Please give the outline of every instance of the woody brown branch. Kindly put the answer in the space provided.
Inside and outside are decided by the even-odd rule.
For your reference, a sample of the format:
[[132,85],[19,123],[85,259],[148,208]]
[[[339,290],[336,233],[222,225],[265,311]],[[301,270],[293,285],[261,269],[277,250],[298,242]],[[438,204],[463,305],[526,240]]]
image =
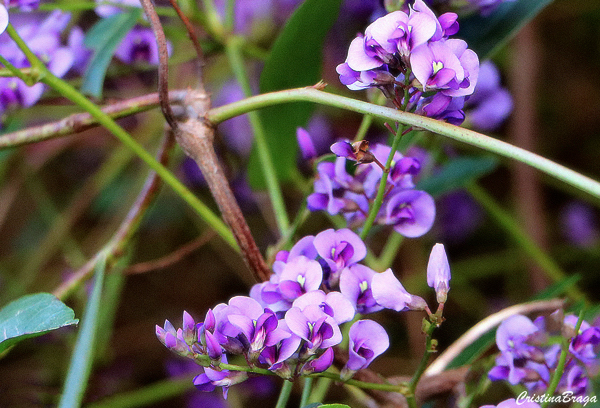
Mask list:
[[204,115],[210,108],[210,99],[206,93],[197,91],[190,91],[186,105],[191,116],[185,122],[179,122],[176,133],[176,140],[189,157],[195,160],[206,180],[225,221],[232,230],[246,263],[258,281],[265,281],[269,279],[271,273],[254,239],[230,187],[226,177],[220,165],[213,146],[214,136],[214,128],[204,120]]

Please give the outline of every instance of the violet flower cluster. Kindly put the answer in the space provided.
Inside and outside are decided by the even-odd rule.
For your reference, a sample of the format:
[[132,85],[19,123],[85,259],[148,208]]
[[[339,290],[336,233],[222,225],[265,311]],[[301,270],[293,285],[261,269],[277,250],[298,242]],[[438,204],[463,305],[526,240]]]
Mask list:
[[346,61],[336,67],[340,81],[352,90],[358,90],[376,87],[400,109],[457,124],[461,124],[465,116],[462,109],[466,98],[473,93],[479,73],[479,61],[475,52],[467,48],[467,44],[463,40],[448,38],[458,32],[457,14],[449,12],[437,17],[422,0],[415,0],[408,12],[395,11],[377,19],[366,28],[364,35],[360,35],[351,42]]
[[[167,348],[179,355],[193,359],[204,368],[204,372],[194,378],[194,383],[198,389],[208,392],[221,385],[225,398],[230,386],[246,380],[250,374],[227,365],[232,356],[242,356],[250,367],[269,371],[286,379],[293,380],[299,376],[325,371],[333,364],[334,348],[343,341],[341,325],[352,321],[360,314],[369,314],[386,308],[398,311],[413,310],[430,310],[424,300],[407,292],[391,270],[379,273],[358,262],[365,258],[368,249],[358,235],[348,229],[330,230],[302,238],[288,251],[280,251],[276,256],[270,280],[253,286],[249,296],[237,296],[208,310],[203,322],[196,322],[188,313],[184,312],[182,328],[177,329],[167,320],[163,327],[156,326],[156,335]],[[354,320],[348,332],[348,359],[341,372],[342,381],[351,378],[355,372],[366,367],[389,347],[389,338],[384,328],[372,319]],[[449,287],[450,271],[443,245],[437,244],[434,248],[427,271],[428,284],[436,290],[437,298],[444,301]]]
[[[370,206],[376,198],[383,172],[381,163],[385,163],[392,148],[382,144],[377,144],[370,149],[365,141],[353,145],[345,140],[332,145],[330,150],[339,156],[334,162],[322,162],[317,165],[317,176],[314,183],[314,191],[307,199],[308,208],[312,211],[326,210],[330,215],[343,214],[350,226],[357,226],[363,223],[368,214]],[[435,202],[428,193],[415,189],[414,177],[419,174],[421,166],[419,160],[413,157],[404,156],[396,151],[387,179],[387,185],[382,206],[375,219],[376,224],[393,225],[394,229],[403,236],[412,238],[421,236],[430,230],[435,219]],[[358,163],[353,175],[346,170],[348,160]]]
[[487,374],[492,381],[505,380],[513,385],[522,384],[527,388],[530,394],[543,394],[547,389],[551,378],[557,367],[561,350],[561,338],[569,338],[566,364],[556,392],[560,394],[567,393],[576,397],[585,397],[590,391],[589,377],[598,374],[600,366],[600,324],[591,325],[583,320],[579,332],[575,332],[577,317],[573,315],[562,316],[558,311],[548,318],[541,316],[532,321],[523,315],[515,315],[505,320],[499,327],[496,334],[496,343],[501,353],[496,360],[496,366]]
[[[63,41],[63,33],[70,20],[70,14],[57,11],[46,15],[34,13],[17,13],[11,16],[11,23],[17,32],[29,46],[33,53],[45,63],[50,71],[58,77],[62,77],[71,69],[78,64],[83,56],[78,50],[82,45],[83,37],[77,28],[72,29],[65,43]],[[44,84],[38,83],[32,86],[28,86],[18,78],[0,78],[0,115],[12,108],[33,106],[41,97],[45,88]],[[9,36],[5,34],[0,37],[0,54],[17,68],[25,68],[30,66],[29,62],[24,54]]]

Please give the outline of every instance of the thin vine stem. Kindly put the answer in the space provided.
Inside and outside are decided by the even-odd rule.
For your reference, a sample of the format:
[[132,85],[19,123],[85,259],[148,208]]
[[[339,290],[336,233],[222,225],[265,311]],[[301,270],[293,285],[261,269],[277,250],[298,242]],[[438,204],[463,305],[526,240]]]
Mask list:
[[417,128],[425,129],[435,133],[526,164],[591,195],[600,199],[600,182],[594,180],[548,159],[526,150],[468,129],[456,126],[434,119],[377,105],[362,101],[318,90],[314,87],[305,87],[263,94],[211,109],[206,116],[211,123],[217,124],[232,117],[262,108],[282,103],[288,103],[301,101],[312,102],[348,110],[363,114],[371,114],[384,120],[395,121]]
[[431,353],[435,352],[434,341],[432,336],[433,332],[437,326],[436,324],[430,323],[425,334],[426,334],[426,346],[425,350],[418,367],[415,372],[409,384],[409,394],[406,396],[409,407],[413,408],[417,407],[415,395],[416,388],[419,381],[426,369],[429,361]]
[[[290,225],[286,210],[282,192],[278,181],[269,146],[266,137],[263,125],[257,112],[249,112],[248,117],[253,131],[256,148],[269,195],[273,208],[277,224],[281,235],[285,235]],[[231,66],[234,72],[236,78],[244,93],[247,97],[251,96],[252,92],[241,51],[242,42],[235,37],[231,37],[226,44],[226,52]]]
[[[546,394],[548,396],[552,396],[555,392],[558,387],[559,383],[564,371],[567,359],[569,352],[569,340],[563,338],[561,346],[561,353],[557,365],[547,389]],[[574,331],[576,336],[579,331],[583,322],[583,318],[585,310],[583,307],[580,312],[576,326]],[[545,399],[542,403],[541,408],[545,408],[549,405],[550,401],[549,399]]]
[[293,386],[293,382],[289,381],[284,381],[275,408],[286,408],[288,402],[291,395],[292,390]]
[[9,23],[7,32],[27,57],[33,69],[39,70],[40,74],[37,78],[83,109],[90,113],[96,120],[114,135],[125,145],[129,148],[152,169],[185,201],[236,251],[240,250],[231,231],[220,218],[216,215],[165,167],[161,164],[108,115],[97,106],[68,83],[52,74],[32,52],[16,31]]
[[[554,260],[523,230],[522,226],[489,195],[485,190],[475,183],[472,183],[466,187],[469,193],[492,217],[511,237],[526,254],[534,260],[548,278],[555,282],[560,282],[567,278],[566,274]],[[585,299],[585,294],[576,287],[570,287],[566,292],[572,299],[577,300]]]
[[385,166],[385,171],[383,171],[376,197],[369,212],[360,235],[361,239],[364,240],[367,236],[374,223],[383,202],[384,194],[387,188],[387,181],[389,173],[393,160],[396,151],[404,130],[404,126],[399,126],[391,147]]

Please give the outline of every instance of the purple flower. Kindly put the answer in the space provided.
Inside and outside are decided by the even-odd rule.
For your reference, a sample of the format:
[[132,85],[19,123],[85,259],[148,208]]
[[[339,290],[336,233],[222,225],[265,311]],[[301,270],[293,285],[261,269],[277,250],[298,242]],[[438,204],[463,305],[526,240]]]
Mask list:
[[585,203],[577,201],[573,201],[566,205],[561,212],[560,221],[562,233],[571,244],[583,247],[591,247],[598,241],[599,235],[597,221],[594,210],[592,207]]
[[358,313],[363,314],[373,313],[382,309],[383,307],[377,303],[373,296],[371,286],[373,277],[378,274],[370,268],[360,264],[356,264],[342,270],[339,285],[340,291],[346,298],[350,300],[355,307]]
[[350,300],[347,299],[342,293],[335,291],[330,292],[326,294],[320,290],[316,290],[307,293],[301,296],[294,301],[292,306],[303,310],[310,305],[317,305],[328,315],[334,318],[337,324],[341,324],[349,321],[353,319],[355,314],[355,310]]
[[452,48],[447,45],[446,42],[432,42],[420,46],[413,50],[410,57],[412,70],[415,76],[424,91],[443,89],[448,89],[456,83],[461,83],[465,78],[465,71],[459,59],[455,54]]
[[313,243],[318,253],[327,263],[333,273],[358,262],[365,258],[367,251],[364,243],[359,236],[349,229],[342,229],[338,230],[328,229],[316,235]]
[[586,365],[595,363],[598,364],[598,360],[600,357],[599,353],[600,337],[600,328],[594,327],[590,327],[580,332],[582,333],[574,337],[569,345],[569,351],[578,359]]
[[316,149],[308,132],[304,128],[298,127],[297,130],[296,135],[298,143],[303,160],[311,160],[317,157]]
[[449,281],[451,276],[449,264],[443,244],[437,243],[432,249],[428,263],[427,270],[427,282],[429,286],[435,289],[438,303],[445,303],[449,286]]
[[[159,61],[157,42],[151,29],[142,27],[134,27],[123,39],[115,52],[115,56],[123,62],[127,64],[131,64],[141,62],[147,63],[151,65],[158,65]],[[170,51],[170,44],[167,45]]]
[[160,342],[166,347],[177,354],[184,356],[193,356],[192,350],[186,342],[183,337],[183,333],[180,328],[178,331],[174,327],[168,320],[165,320],[164,327],[156,325],[155,329],[156,329],[155,333]]
[[286,300],[292,301],[305,293],[319,289],[323,279],[323,272],[319,262],[310,259],[304,256],[298,256],[285,264],[280,276],[279,287],[279,291]]
[[495,65],[490,61],[484,61],[480,66],[477,84],[472,95],[471,95],[466,103],[467,113],[468,120],[472,123],[475,128],[484,131],[492,131],[498,129],[510,114],[513,108],[513,102],[509,91],[501,86],[499,72]]
[[318,305],[310,305],[302,310],[297,307],[293,307],[285,313],[285,320],[290,331],[302,339],[306,341],[307,345],[306,355],[312,355],[316,353],[317,349],[323,349],[331,347],[338,344],[342,341],[342,335],[338,326],[334,319],[323,311]]
[[315,192],[308,196],[307,201],[308,208],[312,211],[325,210],[332,215],[336,215],[337,214],[346,207],[346,202],[344,199],[337,196],[336,192],[340,187],[336,180],[335,167],[334,163],[328,162],[322,162],[317,165],[318,178],[315,180],[314,187]]
[[[242,371],[235,371],[223,370],[219,371],[208,367],[204,367],[204,373],[195,377],[193,381],[197,389],[201,391],[210,392],[214,390],[217,386],[221,386],[223,389],[223,396],[226,400],[229,387],[232,385],[238,384],[248,379],[247,373]],[[227,363],[225,357],[223,363]]]
[[329,347],[319,356],[317,358],[311,359],[306,363],[302,366],[301,373],[304,375],[323,372],[327,370],[332,364],[334,359],[334,352],[333,348]]
[[349,331],[349,359],[341,373],[341,378],[344,380],[349,379],[358,370],[368,367],[373,360],[389,348],[389,338],[384,328],[379,324],[371,320],[359,320],[352,325]]
[[[65,75],[73,65],[75,57],[69,48],[61,45],[61,36],[69,21],[71,15],[57,11],[44,15],[33,13],[27,13],[11,17],[11,22],[19,34],[28,45],[34,54],[47,64],[48,69],[56,76],[61,77]],[[15,107],[30,107],[40,99],[45,89],[43,83],[38,83],[30,87],[17,78],[1,78],[0,83],[0,113]],[[22,51],[4,35],[0,42],[0,53],[16,67],[21,68],[28,67],[29,63]],[[0,12],[0,27],[4,23]]]
[[391,269],[387,269],[385,272],[376,274],[372,277],[371,288],[373,297],[381,307],[398,311],[411,310],[425,310],[427,306],[424,300],[417,296],[409,294],[395,276]]
[[435,219],[435,204],[433,198],[425,192],[416,190],[403,190],[389,198],[385,207],[385,223],[393,225],[395,230],[402,235],[411,238],[422,236],[430,230]]

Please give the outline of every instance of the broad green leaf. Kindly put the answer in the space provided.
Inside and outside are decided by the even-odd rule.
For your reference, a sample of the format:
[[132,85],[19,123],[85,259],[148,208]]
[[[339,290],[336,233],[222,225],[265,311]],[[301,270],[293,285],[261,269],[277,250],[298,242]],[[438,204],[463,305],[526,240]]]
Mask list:
[[68,307],[53,295],[48,293],[39,293],[24,296],[8,304],[0,310],[0,352],[2,352],[11,346],[25,339],[40,336],[52,330],[78,323],[78,319],[74,319],[74,313],[72,309]]
[[496,167],[498,162],[496,158],[490,156],[488,157],[461,157],[449,160],[442,168],[439,172],[432,176],[424,179],[418,183],[417,188],[424,190],[433,196],[438,196],[447,192],[460,188],[473,181],[493,171]]
[[532,19],[546,6],[552,2],[552,0],[516,0],[503,2],[495,11],[488,16],[484,17],[478,14],[474,14],[468,17],[459,19],[460,29],[456,37],[464,39],[470,48],[476,52],[481,60],[487,59],[511,38],[528,22]]
[[99,98],[101,97],[106,72],[115,51],[117,47],[125,36],[135,25],[141,16],[142,10],[137,8],[123,13],[119,13],[99,21],[87,32],[84,43],[87,47],[93,49],[93,54],[83,78],[83,83],[81,87],[81,92]]
[[[306,0],[292,15],[273,45],[260,77],[260,92],[265,93],[285,89],[314,85],[320,80],[323,44],[327,33],[337,17],[342,0]],[[308,103],[293,103],[279,105],[261,110],[260,114],[278,178],[284,181],[290,179],[295,169],[298,149],[295,135],[297,126],[305,126],[313,111],[313,105]],[[258,161],[257,151],[253,151],[249,163],[249,177],[251,185],[258,188],[264,187],[264,182]]]

